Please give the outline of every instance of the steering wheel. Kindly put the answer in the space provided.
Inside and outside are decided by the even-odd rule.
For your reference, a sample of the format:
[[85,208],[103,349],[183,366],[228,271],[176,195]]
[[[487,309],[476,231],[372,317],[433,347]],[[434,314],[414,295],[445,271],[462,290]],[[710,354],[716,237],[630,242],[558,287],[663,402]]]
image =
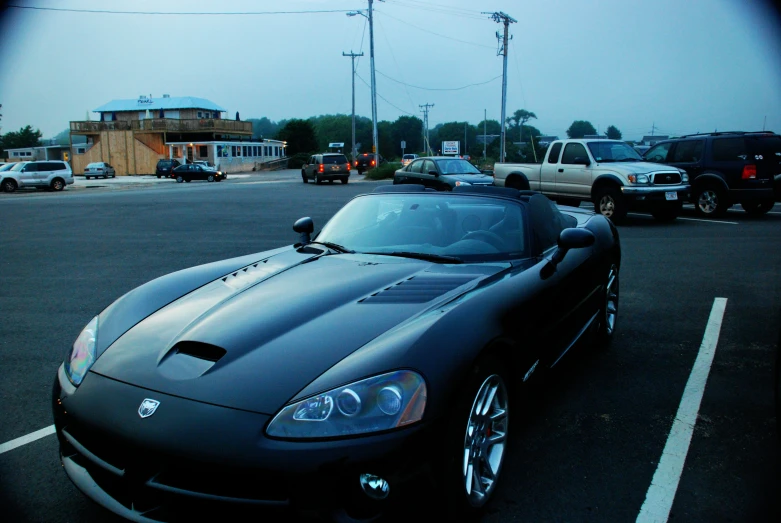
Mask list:
[[461,239],[463,240],[472,239],[485,242],[496,248],[500,251],[506,251],[507,249],[505,242],[498,234],[487,230],[476,230],[468,233]]

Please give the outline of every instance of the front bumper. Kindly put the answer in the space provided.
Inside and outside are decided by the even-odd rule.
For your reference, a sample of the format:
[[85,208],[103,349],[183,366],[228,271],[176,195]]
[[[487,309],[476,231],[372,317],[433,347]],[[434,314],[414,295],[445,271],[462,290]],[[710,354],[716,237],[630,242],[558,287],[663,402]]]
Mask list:
[[[61,365],[53,389],[53,411],[63,467],[71,480],[84,494],[111,511],[133,521],[166,521],[191,520],[217,505],[221,513],[252,514],[294,509],[323,511],[350,508],[369,513],[386,511],[422,482],[431,485],[430,461],[436,447],[436,424],[423,424],[383,434],[330,441],[284,441],[267,438],[263,433],[270,416],[197,402],[136,387],[90,372],[77,390],[70,384]],[[360,489],[360,473],[370,473],[385,478],[390,484],[390,497],[381,501],[372,500]],[[137,411],[145,398],[155,399],[161,403],[153,415],[142,419]]]
[[[661,186],[621,186],[622,194],[631,202],[638,205],[648,205],[671,204],[688,201],[690,194],[691,187],[688,183],[679,185]],[[675,198],[672,200],[669,199],[669,193],[675,193]]]

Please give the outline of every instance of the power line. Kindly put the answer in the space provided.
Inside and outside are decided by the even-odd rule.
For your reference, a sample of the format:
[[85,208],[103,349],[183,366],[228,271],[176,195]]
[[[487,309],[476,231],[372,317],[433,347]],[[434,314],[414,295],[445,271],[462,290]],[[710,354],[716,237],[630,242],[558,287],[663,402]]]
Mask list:
[[[391,106],[398,110],[399,111],[404,113],[408,115],[414,116],[414,114],[406,111],[398,107],[377,93],[374,93]],[[371,87],[370,84],[365,81],[361,76],[356,73],[356,75],[367,87]]]
[[140,15],[199,16],[208,16],[219,15],[224,16],[239,15],[243,16],[252,15],[271,15],[294,14],[312,14],[335,13],[345,13],[351,11],[346,9],[338,10],[314,10],[292,11],[255,11],[233,12],[170,12],[148,11],[120,11],[110,10],[88,9],[61,8],[32,6],[28,6],[9,4],[8,8],[26,9],[30,10],[80,13],[105,14],[125,14]]
[[413,0],[406,2],[398,0],[388,0],[388,3],[394,4],[408,8],[447,14],[454,16],[458,16],[468,18],[484,20],[484,17],[480,16],[479,11],[457,8],[440,4],[436,4],[421,2],[417,2]]
[[471,84],[455,88],[430,88],[408,84],[395,79],[385,74],[378,70],[376,72],[394,82],[410,87],[423,90],[436,91],[456,91],[465,89],[470,87],[482,85],[492,82],[497,79],[502,77],[502,75],[499,75],[493,78],[483,82]]
[[[399,72],[399,76],[403,77],[402,68],[400,68],[396,59],[389,41],[387,37],[387,32],[383,30],[383,36],[384,36],[395,65]],[[410,101],[412,109],[414,110],[415,103],[413,101],[406,84],[402,83],[405,87],[405,91]],[[378,19],[378,25],[382,26]],[[375,69],[375,72],[380,72]]]
[[401,22],[406,26],[412,27],[416,29],[420,30],[428,34],[433,35],[471,45],[485,48],[494,49],[494,47],[458,39],[437,33],[432,31],[428,29],[422,28],[410,23],[409,21],[400,19],[391,15],[384,11],[376,11],[386,16]]

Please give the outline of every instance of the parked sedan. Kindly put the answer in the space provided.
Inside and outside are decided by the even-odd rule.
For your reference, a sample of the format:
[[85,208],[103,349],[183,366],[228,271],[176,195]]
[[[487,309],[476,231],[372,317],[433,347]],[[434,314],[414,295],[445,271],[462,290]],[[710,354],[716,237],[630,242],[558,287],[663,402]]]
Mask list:
[[84,175],[87,180],[91,178],[113,178],[116,176],[114,167],[105,162],[94,162],[87,165],[84,171]]
[[197,164],[187,164],[185,165],[181,165],[173,169],[173,176],[178,183],[185,182],[190,182],[193,180],[205,180],[209,182],[218,182],[223,180],[224,176],[222,172],[208,169],[201,165]]
[[475,185],[486,186],[493,185],[493,177],[484,174],[467,160],[453,157],[423,157],[415,160],[395,172],[393,184],[421,184],[436,190],[451,190],[455,187]]
[[584,344],[608,345],[617,325],[621,252],[618,234],[609,219],[589,211],[558,207],[542,194],[503,188],[457,187],[452,193],[429,191],[419,185],[386,185],[352,199],[316,234],[312,218],[300,218],[292,227],[298,235],[296,244],[177,271],[131,290],[90,320],[73,344],[55,378],[52,405],[63,470],[79,490],[105,508],[134,521],[200,520],[205,513],[219,513],[224,521],[263,521],[269,506],[321,511],[342,521],[365,521],[398,505],[409,516],[408,493],[422,493],[443,521],[463,521],[482,512],[495,493],[509,445],[509,419],[520,429],[525,416],[513,393]]

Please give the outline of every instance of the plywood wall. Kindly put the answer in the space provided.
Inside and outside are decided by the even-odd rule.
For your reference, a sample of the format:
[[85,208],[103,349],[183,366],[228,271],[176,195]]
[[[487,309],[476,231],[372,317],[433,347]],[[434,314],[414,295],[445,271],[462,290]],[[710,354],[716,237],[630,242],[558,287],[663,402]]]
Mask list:
[[75,147],[72,148],[71,155],[71,163],[73,174],[83,174],[85,167],[90,163],[103,161],[101,142],[100,136],[95,136],[95,144],[84,154],[74,154]]
[[160,154],[143,143],[136,138],[134,138],[134,157],[135,171],[133,174],[155,174],[158,160],[164,158],[163,154]]

